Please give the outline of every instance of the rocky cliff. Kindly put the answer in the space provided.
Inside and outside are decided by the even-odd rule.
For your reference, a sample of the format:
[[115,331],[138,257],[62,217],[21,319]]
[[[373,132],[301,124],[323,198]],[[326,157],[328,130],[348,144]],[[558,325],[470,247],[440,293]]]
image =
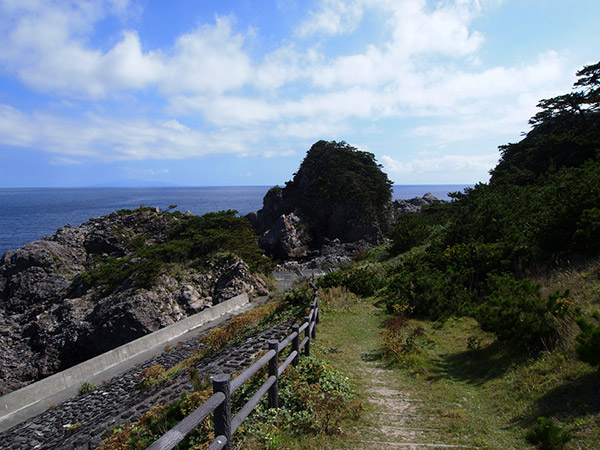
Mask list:
[[391,199],[391,183],[371,153],[361,151],[343,142],[319,141],[312,146],[293,178],[282,188],[276,187],[271,189],[264,198],[262,209],[247,216],[261,237],[259,243],[269,253],[280,259],[299,259],[317,256],[324,246],[329,246],[334,240],[344,244],[361,242],[367,247],[381,243],[392,222],[394,210]]
[[[246,238],[245,229],[236,230],[231,224],[244,228],[245,220],[233,217],[233,212],[210,216],[212,228],[204,226],[207,221],[195,216],[167,213],[148,208],[132,211],[119,211],[103,217],[91,219],[79,226],[61,228],[54,235],[7,252],[0,261],[0,355],[0,395],[6,393],[168,325],[221,301],[243,292],[265,295],[267,288],[266,282],[226,245],[229,239]],[[226,223],[230,234],[220,231],[219,221]]]
[[311,260],[321,266],[328,265],[335,266],[347,262],[356,253],[382,243],[400,214],[420,212],[421,208],[439,200],[428,193],[422,198],[392,201],[391,183],[371,153],[361,151],[343,142],[319,141],[311,147],[296,174],[283,188],[278,186],[271,188],[263,198],[263,208],[246,216],[260,236],[259,243],[266,252],[283,261],[299,261]]

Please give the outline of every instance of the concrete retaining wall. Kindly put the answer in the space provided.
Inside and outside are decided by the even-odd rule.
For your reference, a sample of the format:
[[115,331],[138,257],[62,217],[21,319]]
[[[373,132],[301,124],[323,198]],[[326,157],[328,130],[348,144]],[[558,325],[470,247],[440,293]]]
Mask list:
[[249,299],[247,294],[241,294],[169,326],[147,335],[58,373],[6,395],[0,398],[0,419],[56,393],[74,386],[79,386],[99,372],[123,362],[139,354],[156,346],[161,345],[220,316],[228,313],[248,303]]

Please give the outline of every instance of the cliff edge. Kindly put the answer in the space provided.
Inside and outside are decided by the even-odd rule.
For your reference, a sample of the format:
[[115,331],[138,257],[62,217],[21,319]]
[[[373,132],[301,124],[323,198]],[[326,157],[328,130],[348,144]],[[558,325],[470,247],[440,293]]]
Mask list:
[[76,227],[65,226],[52,235],[7,252],[0,261],[0,360],[0,396],[182,319],[205,308],[241,293],[265,295],[268,289],[265,280],[259,273],[267,263],[246,220],[235,215],[235,211],[212,213],[200,217],[189,214],[169,213],[150,208],[141,208],[133,211],[123,210],[90,220]]

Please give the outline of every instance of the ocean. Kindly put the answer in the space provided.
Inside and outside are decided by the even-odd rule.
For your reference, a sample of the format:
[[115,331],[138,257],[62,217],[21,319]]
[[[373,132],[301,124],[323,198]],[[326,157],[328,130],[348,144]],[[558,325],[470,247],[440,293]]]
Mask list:
[[[197,215],[215,211],[233,209],[243,215],[261,208],[263,198],[270,186],[236,187],[170,187],[116,188],[22,188],[0,189],[0,258],[7,250],[17,248],[26,243],[55,233],[57,229],[67,224],[74,226],[78,225],[93,217],[101,216],[120,209],[134,209],[140,206],[150,206],[166,209],[171,205],[177,205],[177,209],[181,211],[188,210]],[[423,195],[429,192],[438,198],[447,200],[449,192],[461,191],[470,185],[395,185],[393,195],[394,199],[408,199]]]

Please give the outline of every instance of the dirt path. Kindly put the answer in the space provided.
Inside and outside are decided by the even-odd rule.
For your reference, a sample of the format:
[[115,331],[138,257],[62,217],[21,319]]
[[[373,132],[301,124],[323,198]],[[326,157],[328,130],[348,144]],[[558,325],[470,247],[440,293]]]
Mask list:
[[324,325],[319,344],[323,352],[344,372],[348,375],[358,388],[366,408],[365,419],[361,424],[346,430],[346,448],[365,449],[417,449],[473,448],[475,447],[460,445],[458,439],[452,439],[452,433],[441,428],[444,421],[424,411],[423,404],[418,392],[409,392],[402,382],[400,371],[386,368],[379,355],[379,335],[381,331],[382,316],[380,311],[370,305],[362,305],[352,310],[341,313],[332,313]]

